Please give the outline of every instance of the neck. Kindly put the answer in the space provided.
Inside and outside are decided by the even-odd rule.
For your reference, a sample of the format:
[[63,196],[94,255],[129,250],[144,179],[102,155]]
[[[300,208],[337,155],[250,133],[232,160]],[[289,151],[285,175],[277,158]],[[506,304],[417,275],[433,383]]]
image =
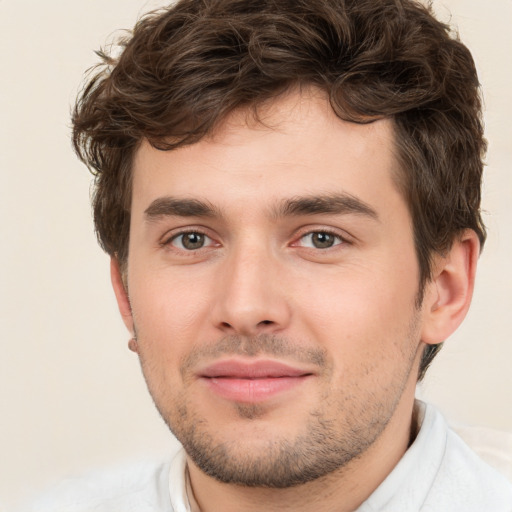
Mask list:
[[352,512],[358,508],[386,478],[402,457],[416,433],[417,419],[413,417],[414,401],[414,393],[409,393],[403,396],[391,420],[378,438],[366,452],[343,467],[319,479],[294,487],[282,489],[258,488],[222,483],[205,474],[189,460],[188,465],[192,492],[201,512],[254,512],[264,510],[268,512]]

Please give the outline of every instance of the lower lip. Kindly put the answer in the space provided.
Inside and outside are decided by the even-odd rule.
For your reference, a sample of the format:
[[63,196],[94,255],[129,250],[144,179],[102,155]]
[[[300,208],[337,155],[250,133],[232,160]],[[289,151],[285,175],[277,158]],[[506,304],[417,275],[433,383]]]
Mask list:
[[212,391],[218,395],[231,401],[250,403],[261,402],[280,394],[291,390],[300,385],[308,379],[311,375],[306,375],[295,377],[273,377],[254,379],[232,378],[223,377],[203,379]]

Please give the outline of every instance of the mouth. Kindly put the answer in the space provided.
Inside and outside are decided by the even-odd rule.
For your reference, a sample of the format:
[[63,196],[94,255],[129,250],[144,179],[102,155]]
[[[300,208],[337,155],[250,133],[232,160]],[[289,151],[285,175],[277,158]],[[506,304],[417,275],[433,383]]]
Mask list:
[[246,403],[255,403],[264,401],[278,395],[291,391],[302,384],[313,376],[313,372],[303,369],[294,367],[277,361],[263,360],[249,362],[237,360],[227,360],[215,363],[200,371],[199,377],[214,394],[231,401]]

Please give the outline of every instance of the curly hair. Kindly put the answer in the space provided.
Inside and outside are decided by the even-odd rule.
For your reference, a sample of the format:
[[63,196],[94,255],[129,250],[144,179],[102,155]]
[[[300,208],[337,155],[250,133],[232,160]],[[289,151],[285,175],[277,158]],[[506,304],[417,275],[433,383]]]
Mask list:
[[[394,121],[400,175],[396,181],[409,206],[413,222],[416,251],[420,270],[420,299],[425,284],[431,277],[432,255],[445,253],[463,229],[474,229],[483,245],[486,235],[480,212],[482,161],[486,148],[482,123],[479,84],[472,55],[448,26],[435,18],[431,8],[413,0],[184,0],[145,15],[137,24],[130,35],[118,40],[119,54],[116,58],[103,51],[98,52],[103,62],[93,70],[79,96],[73,114],[73,141],[75,150],[95,176],[93,203],[95,226],[101,247],[123,265],[127,262],[131,195],[131,168],[134,154],[142,140],[148,140],[156,149],[167,150],[194,143],[211,132],[236,108],[253,108],[295,87],[314,86],[326,92],[335,113],[341,118],[359,124],[390,116]],[[441,345],[427,346],[420,367],[420,380]]]

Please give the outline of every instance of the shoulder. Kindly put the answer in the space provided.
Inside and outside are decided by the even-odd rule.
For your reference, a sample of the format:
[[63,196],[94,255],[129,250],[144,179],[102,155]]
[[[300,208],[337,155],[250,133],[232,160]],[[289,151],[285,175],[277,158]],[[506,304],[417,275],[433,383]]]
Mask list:
[[482,461],[477,456],[449,427],[442,415],[433,406],[417,401],[415,407],[415,415],[421,427],[414,441],[397,465],[384,481],[358,510],[362,512],[390,511],[447,512],[512,512],[512,485],[505,478]]
[[451,426],[454,430],[462,439],[475,453],[492,467],[496,469],[502,474],[512,483],[512,432],[500,430],[493,428],[478,426],[472,426],[458,424]]
[[169,478],[170,460],[164,461],[144,460],[108,469],[94,472],[79,478],[70,478],[63,481],[33,504],[27,511],[31,512],[119,512],[172,512],[169,494]]
[[446,436],[445,450],[430,492],[427,502],[422,510],[426,512],[444,510],[442,507],[444,503],[451,503],[451,511],[472,512],[487,510],[495,512],[512,512],[512,484],[501,474],[485,462],[452,430],[447,426],[443,419],[441,424]]

